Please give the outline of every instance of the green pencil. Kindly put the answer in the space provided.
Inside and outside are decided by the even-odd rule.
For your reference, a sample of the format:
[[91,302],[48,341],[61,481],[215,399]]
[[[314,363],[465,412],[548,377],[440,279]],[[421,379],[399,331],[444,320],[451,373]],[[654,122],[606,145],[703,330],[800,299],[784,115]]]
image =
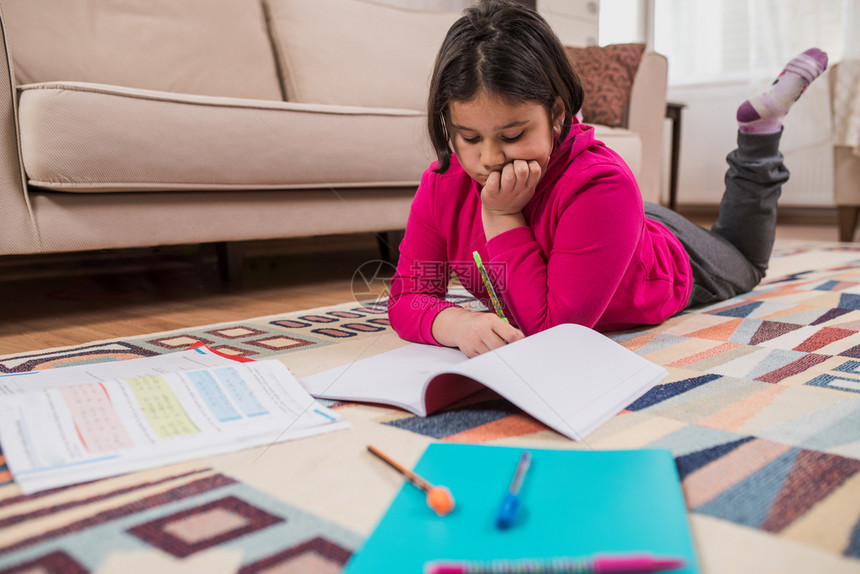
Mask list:
[[474,259],[481,276],[489,295],[492,305],[497,316],[507,322],[509,322],[507,318],[502,311],[500,302],[496,294],[495,290],[485,269],[478,251],[474,251],[473,254]]

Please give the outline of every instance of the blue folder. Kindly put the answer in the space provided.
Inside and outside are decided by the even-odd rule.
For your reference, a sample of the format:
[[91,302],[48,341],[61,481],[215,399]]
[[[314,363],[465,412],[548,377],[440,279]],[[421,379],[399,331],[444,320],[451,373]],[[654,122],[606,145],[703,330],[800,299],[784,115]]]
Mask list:
[[391,572],[422,572],[425,563],[432,560],[489,561],[499,559],[541,559],[557,557],[588,557],[596,554],[646,552],[685,559],[688,568],[672,571],[685,574],[699,571],[678,474],[670,451],[659,449],[605,451],[529,449],[533,457],[520,492],[520,510],[514,524],[504,531],[495,526],[497,512],[523,449],[480,445],[431,443],[414,470],[434,485],[449,487],[456,503],[454,512],[440,518],[426,504],[425,494],[410,484],[404,484],[377,527],[343,570],[348,574]]

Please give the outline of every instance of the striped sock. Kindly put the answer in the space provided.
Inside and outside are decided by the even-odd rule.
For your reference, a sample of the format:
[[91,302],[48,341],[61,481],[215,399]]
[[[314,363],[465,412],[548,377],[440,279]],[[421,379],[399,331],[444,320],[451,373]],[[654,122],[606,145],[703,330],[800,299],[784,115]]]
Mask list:
[[782,121],[793,104],[816,78],[827,68],[828,60],[826,53],[816,48],[811,48],[791,60],[777,78],[768,90],[742,103],[737,112],[737,118],[740,132],[764,134],[780,132],[782,126]]

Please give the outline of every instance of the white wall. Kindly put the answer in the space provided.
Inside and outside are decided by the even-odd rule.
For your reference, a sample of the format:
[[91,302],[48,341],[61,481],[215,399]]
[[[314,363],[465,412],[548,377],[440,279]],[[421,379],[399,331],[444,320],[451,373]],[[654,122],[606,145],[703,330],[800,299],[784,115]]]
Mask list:
[[[724,158],[735,147],[737,128],[735,116],[738,105],[759,90],[745,82],[732,84],[677,86],[669,88],[668,100],[686,105],[682,113],[682,138],[677,200],[679,204],[718,204],[724,188],[723,179],[727,165]],[[817,80],[794,106],[786,121],[781,146],[791,177],[783,189],[780,205],[826,207],[832,206],[832,147],[827,136],[822,137],[820,126],[829,124],[829,108],[826,76]]]
[[598,45],[600,0],[538,0],[536,5],[538,10],[548,22],[564,44],[570,46],[585,46]]
[[473,0],[375,0],[376,2],[409,9],[418,10],[445,11],[460,11],[472,3]]

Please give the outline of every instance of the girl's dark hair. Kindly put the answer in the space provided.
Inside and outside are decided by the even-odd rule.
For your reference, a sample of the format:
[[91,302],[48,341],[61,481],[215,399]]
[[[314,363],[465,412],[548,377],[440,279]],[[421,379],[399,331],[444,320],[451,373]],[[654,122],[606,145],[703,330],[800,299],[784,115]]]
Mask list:
[[546,21],[533,10],[511,1],[486,0],[465,10],[464,16],[457,20],[448,31],[437,56],[431,80],[427,110],[429,136],[439,162],[436,172],[443,173],[449,168],[452,152],[446,125],[450,123],[449,107],[452,102],[468,101],[477,96],[482,89],[511,103],[534,102],[543,105],[550,115],[556,99],[560,97],[566,109],[560,139],[565,139],[571,127],[573,115],[581,108],[584,95],[580,79],[571,64],[565,49]]

